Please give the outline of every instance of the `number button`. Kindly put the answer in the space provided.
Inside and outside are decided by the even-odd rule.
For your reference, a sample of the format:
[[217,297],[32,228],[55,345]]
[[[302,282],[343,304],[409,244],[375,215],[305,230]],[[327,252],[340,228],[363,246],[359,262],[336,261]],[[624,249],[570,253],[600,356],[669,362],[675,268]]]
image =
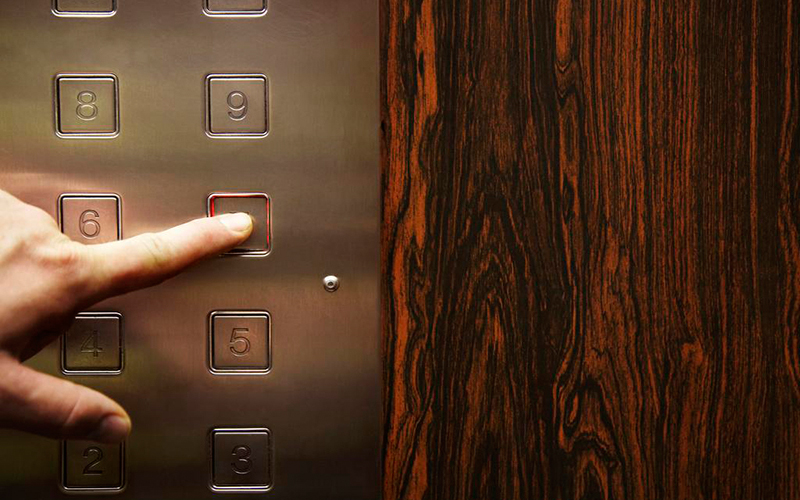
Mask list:
[[86,441],[64,441],[62,445],[62,488],[67,491],[82,492],[118,490],[124,488],[124,445],[120,444],[114,445],[102,444]]
[[116,11],[116,0],[53,0],[53,13],[58,16],[67,17],[111,17]]
[[263,75],[210,75],[207,79],[208,106],[207,115],[207,134],[212,137],[265,137],[268,132],[268,94],[269,90],[268,79]]
[[205,0],[204,11],[206,15],[213,16],[257,16],[265,14],[267,9],[267,0]]
[[117,81],[114,75],[83,76],[79,75],[59,75],[56,80],[57,120],[56,127],[57,135],[64,138],[115,137],[119,131],[117,96]]
[[231,251],[228,255],[265,256],[271,251],[271,204],[269,196],[264,193],[214,193],[207,199],[207,212],[208,216],[239,212],[248,213],[252,217],[254,224],[253,230],[249,238],[238,247]]
[[260,374],[267,373],[271,367],[271,324],[269,312],[223,312],[217,311],[211,313],[209,322],[210,336],[210,368],[213,373],[222,374],[229,373]]
[[79,313],[70,329],[64,335],[62,343],[62,373],[69,375],[112,375],[121,373],[123,366],[123,357],[121,317],[119,313],[92,313]]
[[121,228],[119,223],[120,205],[120,198],[116,195],[95,195],[65,194],[60,197],[59,204],[59,215],[61,230],[72,239],[85,244],[94,244],[110,242],[121,238]]
[[271,434],[269,430],[265,428],[259,429],[217,429],[212,432],[212,489],[216,491],[268,491],[272,486],[272,451]]

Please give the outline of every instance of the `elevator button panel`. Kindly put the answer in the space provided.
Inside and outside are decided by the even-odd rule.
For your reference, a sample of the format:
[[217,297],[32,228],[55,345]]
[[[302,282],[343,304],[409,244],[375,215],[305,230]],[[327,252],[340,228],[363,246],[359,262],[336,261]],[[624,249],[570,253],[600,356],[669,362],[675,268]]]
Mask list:
[[247,491],[255,492],[260,491],[268,491],[272,485],[272,451],[271,434],[267,428],[261,429],[215,429],[212,433],[212,473],[211,488],[216,491],[224,492]]
[[102,17],[112,16],[116,11],[116,0],[53,0],[53,13],[60,16],[71,17],[91,17],[95,16]]
[[265,14],[267,9],[267,0],[205,0],[205,11],[207,15],[214,16],[256,16]]
[[217,311],[210,314],[209,327],[209,344],[210,358],[209,362],[211,371],[216,374],[250,374],[267,373],[271,368],[271,325],[269,312],[221,312]]
[[70,493],[109,493],[122,490],[125,485],[125,455],[124,444],[109,445],[86,441],[63,441],[62,446],[62,476],[61,485],[62,489]]
[[228,255],[257,256],[266,256],[271,250],[272,243],[271,232],[271,202],[269,196],[264,193],[214,193],[209,196],[207,202],[207,215],[212,217],[217,215],[240,212],[249,214],[253,221],[253,230],[249,238],[238,247],[232,250]]
[[119,134],[119,118],[118,85],[116,77],[110,74],[102,75],[72,75],[62,74],[56,77],[56,134],[63,138],[112,138]]
[[124,355],[122,338],[122,318],[120,314],[115,312],[98,312],[96,313],[80,313],[62,339],[62,372],[68,375],[112,375],[122,373]]
[[269,86],[267,77],[263,75],[245,75],[228,74],[224,75],[209,75],[206,80],[207,92],[207,134],[212,137],[223,138],[258,138],[267,136],[269,128]]
[[120,215],[121,202],[119,196],[112,194],[100,194],[96,195],[84,194],[64,194],[59,197],[58,208],[59,221],[62,232],[72,239],[84,244],[96,244],[105,243],[121,239],[122,234],[121,230]]

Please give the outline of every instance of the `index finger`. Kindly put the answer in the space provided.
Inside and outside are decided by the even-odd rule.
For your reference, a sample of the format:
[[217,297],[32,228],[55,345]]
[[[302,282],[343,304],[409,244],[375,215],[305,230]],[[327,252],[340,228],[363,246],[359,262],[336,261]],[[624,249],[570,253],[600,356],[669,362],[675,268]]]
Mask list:
[[225,252],[235,247],[248,238],[253,228],[252,218],[244,212],[197,219],[158,233],[146,233],[132,238],[99,245],[85,247],[89,265],[85,286],[86,293],[92,301],[98,301],[108,297],[155,285],[179,273],[196,262]]

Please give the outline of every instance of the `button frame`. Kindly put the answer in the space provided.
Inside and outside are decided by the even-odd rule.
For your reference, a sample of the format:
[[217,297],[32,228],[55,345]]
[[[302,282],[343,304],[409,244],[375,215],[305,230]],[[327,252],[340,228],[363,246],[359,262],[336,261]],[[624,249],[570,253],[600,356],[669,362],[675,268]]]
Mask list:
[[57,217],[59,228],[63,234],[64,233],[63,206],[64,201],[70,199],[112,199],[116,201],[116,211],[117,233],[116,241],[123,240],[122,215],[122,201],[120,195],[113,193],[63,193],[58,197],[57,206]]
[[203,0],[203,12],[206,16],[213,17],[242,18],[247,18],[262,17],[266,15],[269,7],[269,0],[263,0],[262,2],[263,8],[257,11],[235,10],[211,10],[209,3],[209,0]]
[[[205,92],[206,96],[205,111],[206,116],[205,123],[205,133],[209,138],[218,139],[261,139],[269,136],[271,125],[270,112],[271,108],[270,101],[270,81],[269,77],[261,73],[213,73],[207,75],[205,79]],[[262,80],[264,84],[264,100],[265,108],[264,112],[265,126],[265,132],[213,132],[212,127],[212,97],[211,93],[213,80],[240,80],[243,79],[255,79]]]
[[60,446],[60,476],[59,487],[62,492],[70,494],[116,494],[121,493],[127,488],[126,451],[126,442],[119,443],[120,449],[119,463],[120,475],[120,485],[110,487],[86,486],[68,486],[67,475],[67,440],[62,440]]
[[239,192],[235,193],[223,192],[216,192],[209,195],[207,199],[207,216],[211,217],[215,216],[214,207],[214,201],[219,198],[264,198],[266,205],[266,221],[267,227],[266,236],[267,236],[266,249],[262,250],[234,249],[222,255],[225,256],[250,257],[265,257],[272,253],[273,247],[272,199],[268,194],[261,192]]
[[51,11],[56,17],[76,18],[74,17],[83,18],[106,18],[114,16],[117,12],[117,0],[112,0],[112,11],[62,11],[58,9],[58,0],[52,0],[51,5]]
[[[265,310],[215,310],[210,313],[208,317],[208,356],[207,356],[209,372],[214,375],[227,376],[267,375],[273,371],[273,349],[272,318],[270,313]],[[237,316],[265,318],[267,324],[266,335],[267,364],[266,368],[255,368],[249,367],[233,368],[229,367],[225,368],[218,368],[214,366],[214,339],[215,335],[214,326],[214,320],[219,317],[237,317]]]
[[[113,139],[119,136],[121,132],[120,113],[120,104],[119,81],[116,75],[111,73],[58,73],[54,78],[54,88],[55,132],[56,136],[63,139]],[[113,80],[114,96],[114,122],[115,126],[113,132],[63,132],[61,126],[61,106],[60,83],[62,79],[99,80]]]
[[60,336],[60,354],[61,370],[62,374],[69,376],[83,375],[84,376],[114,376],[119,375],[123,372],[125,365],[124,330],[122,314],[118,312],[81,312],[76,315],[75,320],[76,322],[83,318],[95,318],[108,319],[112,318],[117,319],[119,327],[119,369],[115,370],[103,369],[92,370],[82,369],[67,369],[67,351],[66,332]]
[[[271,430],[266,427],[243,428],[225,427],[213,428],[209,433],[209,441],[210,473],[208,485],[210,490],[217,493],[262,493],[271,491],[274,488],[275,474],[274,440]],[[215,475],[215,438],[217,434],[233,434],[260,434],[265,433],[267,437],[267,443],[266,458],[268,462],[268,480],[266,485],[248,486],[234,486],[216,485],[214,481]]]

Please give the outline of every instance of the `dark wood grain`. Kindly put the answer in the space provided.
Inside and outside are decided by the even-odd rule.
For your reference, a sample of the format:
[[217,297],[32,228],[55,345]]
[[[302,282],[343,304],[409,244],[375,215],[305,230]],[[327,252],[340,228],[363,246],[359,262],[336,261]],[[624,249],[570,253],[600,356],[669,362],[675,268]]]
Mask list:
[[800,499],[800,111],[800,5],[796,1],[382,0],[384,214],[385,500],[528,499]]

